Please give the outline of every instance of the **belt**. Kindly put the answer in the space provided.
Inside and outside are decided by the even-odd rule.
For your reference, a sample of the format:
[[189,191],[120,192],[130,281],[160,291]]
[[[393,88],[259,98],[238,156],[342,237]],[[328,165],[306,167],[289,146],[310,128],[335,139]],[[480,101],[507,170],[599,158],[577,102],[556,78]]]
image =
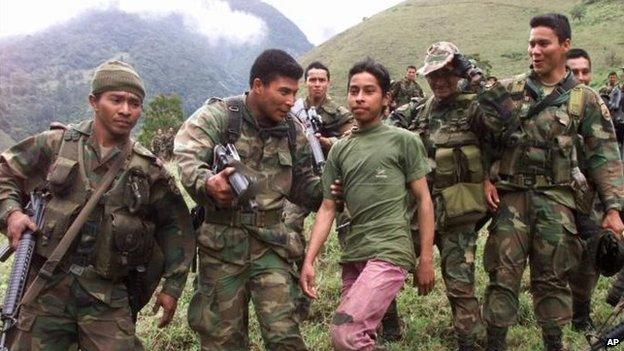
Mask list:
[[548,176],[541,174],[533,174],[520,173],[512,175],[500,175],[501,179],[505,181],[519,186],[531,188],[534,187],[542,187],[555,185]]
[[238,226],[245,225],[259,227],[266,227],[275,225],[281,222],[283,209],[281,208],[272,210],[251,212],[233,211],[206,211],[204,222],[232,226]]

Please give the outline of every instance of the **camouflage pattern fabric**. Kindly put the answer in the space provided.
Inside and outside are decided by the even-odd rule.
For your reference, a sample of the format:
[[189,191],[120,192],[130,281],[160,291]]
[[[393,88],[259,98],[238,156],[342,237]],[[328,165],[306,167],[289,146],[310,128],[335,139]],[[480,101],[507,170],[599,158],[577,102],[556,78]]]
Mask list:
[[[334,144],[343,133],[351,129],[356,124],[352,115],[345,107],[336,104],[328,95],[317,109],[317,112],[321,118],[323,126],[322,136],[331,138]],[[305,245],[306,240],[303,231],[305,218],[310,214],[310,211],[287,201],[284,207],[284,211],[283,216],[285,224],[292,230],[299,234]],[[311,105],[307,98],[302,105],[306,108]],[[327,157],[327,152],[324,156]]]
[[459,50],[456,45],[450,42],[441,41],[433,44],[427,49],[424,65],[417,70],[418,74],[424,77],[432,72],[442,68],[451,63],[454,58],[455,54],[459,53]]
[[[571,182],[557,181],[556,175],[563,178],[571,176],[560,171],[572,163],[571,147],[549,151],[548,155],[558,156],[557,162],[547,159],[547,146],[562,147],[566,140],[575,140],[581,145],[577,147],[578,159],[590,182],[596,185],[600,200],[606,209],[621,210],[624,198],[624,179],[613,127],[608,110],[596,92],[584,86],[573,88],[582,90],[583,102],[578,115],[571,114],[569,102],[570,93],[562,94],[554,103],[533,116],[526,116],[529,107],[546,97],[543,91],[536,96],[526,93],[523,88],[527,84],[538,86],[532,73],[516,77],[481,93],[478,98],[493,134],[499,137],[503,135],[504,125],[517,117],[526,144],[512,144],[513,139],[499,140],[501,167],[514,175],[497,172],[500,177],[496,185],[501,196],[501,204],[490,228],[490,234],[485,248],[484,265],[490,277],[486,293],[483,312],[489,326],[508,327],[515,322],[518,305],[518,292],[527,257],[529,261],[534,308],[539,323],[544,330],[566,324],[571,320],[571,304],[570,291],[567,285],[568,274],[581,258],[582,248],[572,212],[576,207]],[[533,177],[523,172],[534,172]]]
[[109,350],[113,351],[144,350],[140,341],[136,336],[129,306],[113,308],[98,300],[85,291],[73,276],[66,274],[61,281],[50,289],[44,292],[32,305],[22,306],[17,324],[17,331],[11,349],[13,351],[35,351],[39,350],[56,351],[77,350],[78,344],[82,350]]
[[[212,351],[249,350],[248,326],[249,320],[248,306],[250,299],[255,308],[266,350],[306,350],[299,329],[299,324],[306,316],[306,302],[299,288],[296,276],[289,265],[279,256],[272,251],[264,250],[265,245],[254,238],[247,236],[252,256],[256,256],[258,249],[265,254],[251,261],[248,267],[224,262],[204,252],[200,253],[199,287],[196,291],[189,305],[188,319],[190,327],[200,335],[201,350]],[[244,234],[242,229],[229,228],[229,232],[234,231]]]
[[[231,226],[207,222],[202,223],[198,237],[201,258],[200,277],[194,300],[189,307],[190,326],[199,333],[203,350],[232,350],[247,349],[247,315],[249,299],[253,301],[262,328],[265,345],[272,350],[305,350],[298,327],[300,319],[293,316],[300,292],[291,270],[292,263],[303,255],[303,244],[297,233],[288,229],[281,221],[263,226],[240,224]],[[322,197],[320,179],[313,173],[309,151],[303,131],[303,126],[296,122],[296,145],[292,156],[287,136],[288,126],[286,121],[268,129],[259,127],[247,107],[241,110],[242,119],[241,134],[235,145],[246,168],[255,175],[258,182],[255,199],[258,204],[258,212],[282,211],[286,199],[311,210],[317,210]],[[183,184],[195,201],[204,206],[207,213],[223,211],[237,212],[237,208],[217,210],[212,199],[206,194],[205,181],[213,174],[211,165],[214,145],[225,142],[228,119],[227,108],[224,101],[216,101],[203,106],[186,121],[176,137],[174,149]],[[213,304],[205,301],[213,290],[215,301],[233,301]],[[217,320],[220,327],[213,327]]]
[[419,84],[414,80],[408,80],[406,77],[401,80],[396,82],[391,86],[390,91],[394,103],[397,107],[409,103],[412,98],[417,97],[425,97],[423,91]]
[[[477,234],[475,230],[475,222],[465,223],[461,225],[446,225],[445,203],[440,192],[451,184],[444,183],[444,177],[449,170],[441,170],[442,165],[438,164],[436,169],[428,176],[432,187],[436,214],[436,244],[440,250],[442,274],[453,315],[453,325],[460,341],[470,338],[474,340],[477,327],[481,324],[480,306],[475,295],[475,280],[474,276]],[[430,159],[436,159],[437,150],[452,148],[459,151],[463,145],[474,145],[478,137],[485,134],[484,118],[475,101],[475,95],[460,93],[448,100],[440,101],[433,96],[420,106],[415,106],[409,114],[414,114],[412,125],[414,131],[420,135],[426,148]],[[460,166],[454,182],[482,182],[484,177],[482,165],[479,169],[478,164],[482,158],[479,151],[479,156],[467,162],[476,164],[470,169],[469,176],[463,174]],[[473,171],[480,169],[479,175]]]
[[489,326],[508,327],[515,324],[518,310],[518,297],[522,276],[528,260],[530,269],[530,290],[533,296],[534,311],[539,325],[543,328],[562,326],[570,322],[572,309],[570,291],[567,285],[568,276],[572,268],[580,262],[582,251],[580,239],[576,234],[572,209],[551,200],[548,196],[530,190],[528,191],[502,192],[499,208],[489,228],[490,233],[486,243],[484,255],[484,267],[490,279],[485,295],[483,317]]
[[[5,232],[7,215],[15,209],[22,209],[21,200],[26,192],[43,183],[56,160],[64,137],[68,143],[75,138],[84,138],[84,172],[87,183],[98,184],[111,164],[122,151],[116,146],[106,155],[102,155],[102,151],[92,134],[93,120],[86,120],[66,130],[54,129],[25,139],[0,155],[0,231]],[[149,178],[141,180],[139,190],[150,194],[143,198],[138,210],[143,211],[149,205],[150,212],[136,212],[136,219],[141,214],[146,215],[140,219],[155,226],[154,236],[156,244],[165,256],[163,292],[178,299],[185,285],[188,271],[194,253],[195,241],[187,208],[173,178],[150,152],[136,142],[128,165],[136,164],[134,160],[149,161]],[[95,224],[102,222],[101,215],[110,203],[123,203],[122,193],[114,190],[125,185],[114,183],[108,195],[93,212],[81,232],[77,244],[68,252],[59,269],[49,280],[46,298],[40,297],[33,307],[33,321],[39,311],[49,312],[48,305],[58,309],[55,315],[62,319],[65,324],[73,318],[74,330],[82,317],[78,314],[68,315],[63,304],[78,303],[65,295],[69,292],[55,287],[70,277],[81,287],[76,294],[81,291],[93,298],[97,306],[107,306],[110,312],[101,307],[91,319],[95,323],[100,323],[100,317],[107,318],[108,314],[121,309],[128,310],[128,292],[123,282],[104,278],[96,272],[93,264],[86,263],[79,265],[83,258],[90,262],[97,262],[98,255],[114,256],[116,252],[99,252],[94,247],[97,238],[104,235],[106,230]],[[43,241],[50,229],[57,230],[61,236],[70,222],[70,212],[62,213],[62,223],[54,214],[52,203],[56,201],[54,192],[47,205],[42,233],[38,240],[37,253],[44,249]],[[117,178],[121,180],[130,179],[129,173],[137,170],[123,167]],[[66,191],[71,193],[73,184],[84,182],[68,176],[65,182],[70,184]],[[46,329],[34,328],[32,338],[47,339],[49,335],[36,333]],[[72,340],[76,343],[87,337],[80,329]],[[74,168],[73,174],[83,173]],[[71,198],[72,194],[65,194],[64,198]],[[83,194],[85,187],[78,187]],[[83,204],[79,203],[73,206],[78,208]],[[52,243],[45,249],[53,249]],[[36,253],[35,258],[44,259]],[[84,315],[90,316],[87,308]],[[127,210],[120,208],[119,214]],[[102,334],[102,342],[106,336]]]

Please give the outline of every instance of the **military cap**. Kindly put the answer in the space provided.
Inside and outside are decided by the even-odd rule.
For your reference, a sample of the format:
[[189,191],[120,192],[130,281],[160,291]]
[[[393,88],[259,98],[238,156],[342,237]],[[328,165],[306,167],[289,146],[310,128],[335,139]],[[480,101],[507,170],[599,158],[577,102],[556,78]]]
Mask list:
[[417,73],[422,76],[426,76],[432,72],[444,67],[453,60],[455,54],[459,53],[459,49],[453,43],[447,42],[441,41],[443,42],[437,42],[433,44],[427,49],[426,56],[424,61],[424,65],[419,69]]
[[131,65],[117,60],[112,60],[104,63],[98,67],[95,71],[91,84],[92,89],[90,94],[95,94],[107,91],[126,91],[134,94],[143,99],[145,98],[145,89],[141,78]]

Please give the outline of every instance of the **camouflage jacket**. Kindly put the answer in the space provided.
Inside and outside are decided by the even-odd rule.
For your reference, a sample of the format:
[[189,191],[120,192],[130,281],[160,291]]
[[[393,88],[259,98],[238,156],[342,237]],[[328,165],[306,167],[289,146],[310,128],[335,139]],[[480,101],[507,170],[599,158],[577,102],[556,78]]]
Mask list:
[[[240,136],[235,144],[242,162],[255,176],[257,183],[255,200],[258,205],[258,211],[282,210],[285,199],[312,210],[319,208],[322,197],[320,178],[314,175],[311,165],[310,153],[302,126],[294,117],[290,115],[296,128],[296,143],[292,154],[287,135],[283,132],[289,128],[286,120],[271,129],[261,128],[246,106],[241,112],[243,119],[240,132]],[[194,200],[210,211],[216,210],[213,199],[206,193],[206,180],[213,175],[213,149],[215,145],[226,143],[227,137],[226,132],[228,124],[228,112],[225,101],[207,102],[200,108],[185,122],[176,136],[174,151],[179,168],[182,183]],[[248,228],[264,241],[271,242],[271,237],[281,233],[268,233],[266,228]]]
[[[480,94],[478,99],[487,119],[491,121],[491,132],[498,138],[494,146],[500,148],[500,166],[497,187],[510,190],[518,190],[532,188],[571,208],[575,208],[573,189],[574,182],[568,170],[578,164],[596,190],[606,209],[622,210],[624,203],[624,178],[612,121],[607,107],[597,93],[589,87],[581,84],[560,96],[551,104],[532,117],[528,115],[529,110],[547,96],[532,72],[503,81]],[[572,78],[569,71],[560,83]],[[579,101],[574,103],[572,96],[580,97]]]
[[411,99],[408,103],[398,107],[393,111],[390,114],[384,121],[385,124],[405,129],[413,130],[415,127],[414,123],[420,111],[424,106],[426,99],[420,97],[416,97]]
[[[121,151],[121,146],[114,147],[104,158],[92,132],[93,120],[86,120],[66,130],[58,128],[35,135],[24,140],[7,150],[0,157],[0,230],[5,231],[7,215],[16,210],[22,210],[26,196],[32,189],[48,183],[46,180],[54,165],[64,138],[70,133],[84,139],[84,173],[91,184],[98,184]],[[131,158],[142,158],[150,163],[151,171],[145,183],[146,189],[140,189],[150,194],[140,201],[146,205],[136,216],[148,216],[143,219],[154,224],[154,240],[165,256],[164,282],[162,291],[176,298],[180,296],[184,287],[189,267],[194,255],[195,239],[192,230],[188,209],[173,178],[156,157],[139,143],[135,143]],[[123,283],[110,281],[93,274],[86,274],[77,278],[83,288],[97,298],[113,307],[118,307],[128,302]],[[126,200],[108,199],[105,194],[90,217],[100,216],[107,201],[122,202]],[[129,179],[132,171],[124,166],[116,179]],[[74,212],[66,214],[67,227],[82,206],[78,204]],[[57,223],[52,229],[60,235],[64,234],[61,223]],[[41,237],[37,240],[42,240],[50,226],[43,223]],[[76,254],[76,244],[65,257],[71,257]],[[83,172],[79,161],[76,165]],[[115,181],[110,189],[117,186]],[[84,227],[80,235],[84,236]],[[44,222],[48,221],[45,213]],[[77,169],[70,172],[78,173]],[[129,161],[125,165],[133,163]]]
[[[332,138],[338,138],[345,132],[351,129],[354,125],[354,119],[352,115],[345,107],[341,106],[335,102],[328,95],[326,97],[317,109],[316,109],[322,120],[322,128],[321,132],[322,136]],[[310,102],[308,98],[304,99],[299,99],[290,111],[299,118],[303,118],[302,114],[310,108]]]
[[410,102],[411,99],[415,97],[424,97],[423,91],[419,84],[415,81],[410,81],[406,78],[404,78],[397,82],[393,83],[390,90],[391,95],[394,102],[397,107],[401,106]]

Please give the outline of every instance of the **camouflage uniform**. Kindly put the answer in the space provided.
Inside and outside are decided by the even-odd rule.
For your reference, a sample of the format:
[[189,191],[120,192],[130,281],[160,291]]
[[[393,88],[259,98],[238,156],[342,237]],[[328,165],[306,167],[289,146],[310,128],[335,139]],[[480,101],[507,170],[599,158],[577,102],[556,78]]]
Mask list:
[[418,83],[414,80],[410,80],[406,78],[404,78],[397,82],[393,83],[390,89],[390,93],[392,97],[394,103],[397,108],[405,104],[409,103],[412,98],[416,97],[423,98],[424,94],[422,89]]
[[[188,210],[174,180],[151,153],[136,142],[131,154],[111,187],[83,226],[76,242],[68,252],[42,292],[34,302],[21,307],[13,350],[67,350],[77,346],[86,350],[126,350],[143,349],[136,335],[129,305],[129,297],[124,281],[133,270],[149,266],[156,255],[165,255],[163,292],[177,299],[182,294],[195,245]],[[24,193],[45,182],[52,196],[46,202],[44,217],[37,240],[33,264],[38,267],[49,256],[108,169],[121,153],[121,146],[116,146],[105,156],[92,133],[93,120],[88,120],[67,128],[57,128],[26,139],[4,152],[0,157],[0,229],[5,230],[7,216],[15,210],[21,210]],[[124,243],[135,241],[136,246],[128,247]],[[31,280],[38,271],[31,268]]]
[[395,126],[401,128],[413,130],[415,128],[414,123],[419,112],[424,106],[425,98],[415,97],[410,100],[409,103],[403,105],[396,108],[384,121],[385,124]]
[[[491,279],[486,291],[483,313],[493,340],[506,333],[506,328],[515,323],[518,306],[518,296],[522,274],[528,257],[531,276],[531,290],[538,322],[542,328],[545,341],[560,338],[560,327],[571,320],[571,301],[567,278],[570,269],[578,263],[582,249],[574,219],[575,202],[573,188],[572,168],[576,165],[575,154],[586,163],[580,168],[586,169],[589,180],[594,184],[605,209],[622,209],[623,186],[624,180],[612,123],[607,109],[598,95],[592,89],[579,85],[565,93],[535,115],[528,116],[529,108],[547,96],[534,74],[520,76],[499,84],[479,95],[479,101],[489,119],[501,121],[501,129],[492,131],[500,137],[501,157],[497,185],[501,202],[491,225],[484,256],[484,266]],[[569,71],[560,84],[573,78]],[[509,129],[506,133],[502,127],[505,123]]]
[[165,136],[160,129],[159,131],[153,138],[151,142],[151,150],[154,155],[162,159],[164,147],[164,140]]
[[[421,106],[416,109],[420,111],[414,121],[415,131],[419,133],[428,151],[429,157],[436,166],[430,180],[436,213],[436,243],[439,248],[441,257],[442,272],[453,315],[453,322],[460,344],[474,343],[476,328],[481,324],[480,307],[474,290],[474,275],[477,233],[474,226],[487,213],[483,191],[484,169],[482,156],[479,145],[479,136],[483,134],[482,115],[475,101],[476,94],[459,93],[447,101],[441,101],[432,96]],[[459,203],[460,209],[453,198],[461,193],[462,198],[473,194],[475,208],[468,208],[469,202]],[[453,215],[457,210],[466,211],[464,215]]]
[[[254,173],[258,181],[258,189],[255,198],[259,209],[255,212],[246,212],[236,209],[217,209],[206,191],[206,180],[214,174],[211,170],[213,147],[226,142],[226,132],[228,124],[228,110],[224,101],[207,103],[193,114],[182,126],[175,139],[175,153],[183,184],[195,201],[204,206],[207,215],[198,233],[200,256],[200,269],[197,289],[189,305],[189,324],[200,336],[202,350],[249,350],[248,327],[248,302],[252,299],[267,350],[306,350],[300,334],[299,323],[303,318],[303,298],[292,263],[303,254],[303,244],[295,232],[286,228],[281,219],[285,198],[311,209],[318,208],[322,197],[319,177],[314,176],[302,126],[289,114],[286,121],[270,129],[260,128],[246,105],[242,104],[239,115],[242,119],[240,135],[235,145],[247,170]],[[296,145],[291,145],[286,134],[291,122],[296,131]]]
[[[337,104],[328,95],[317,109],[317,112],[322,120],[323,126],[322,137],[331,138],[333,143],[345,132],[350,129],[354,124],[354,119],[351,113],[345,108]],[[299,233],[305,244],[305,238],[303,234],[304,225],[304,221],[311,211],[287,201],[284,207],[284,222],[289,228]],[[298,102],[293,108],[293,113],[300,118],[306,118],[299,115],[304,111],[295,111],[298,105],[302,106],[307,111],[311,103],[306,99]],[[324,156],[327,157],[327,152]]]

